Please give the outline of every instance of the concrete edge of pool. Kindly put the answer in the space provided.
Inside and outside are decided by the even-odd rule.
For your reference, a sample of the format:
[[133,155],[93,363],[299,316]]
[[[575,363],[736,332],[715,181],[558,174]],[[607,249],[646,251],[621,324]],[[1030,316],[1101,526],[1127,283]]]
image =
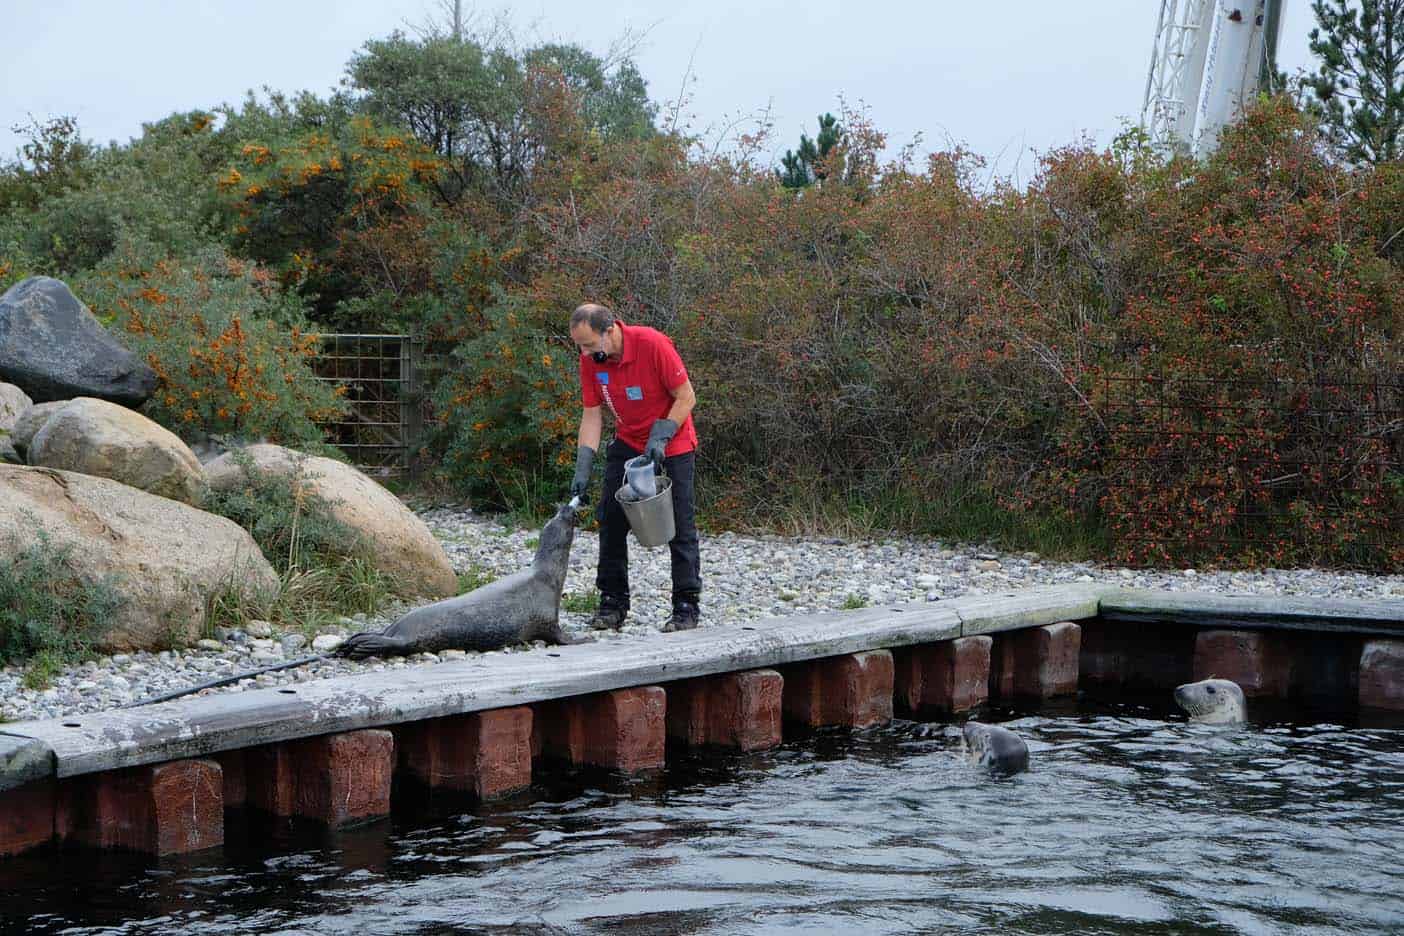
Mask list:
[[630,772],[663,766],[665,742],[753,751],[780,743],[782,724],[868,726],[889,721],[894,711],[962,713],[992,698],[1054,697],[1091,685],[1160,689],[1212,674],[1237,680],[1250,696],[1326,695],[1370,709],[1404,711],[1404,602],[1218,595],[1075,584],[764,621],[464,660],[393,673],[356,674],[273,688],[186,698],[160,705],[0,726],[0,857],[56,842],[170,855],[221,845],[224,809],[243,807],[340,826],[389,814],[391,777],[398,772],[422,787],[461,790],[486,800],[530,786],[533,760],[548,758]]

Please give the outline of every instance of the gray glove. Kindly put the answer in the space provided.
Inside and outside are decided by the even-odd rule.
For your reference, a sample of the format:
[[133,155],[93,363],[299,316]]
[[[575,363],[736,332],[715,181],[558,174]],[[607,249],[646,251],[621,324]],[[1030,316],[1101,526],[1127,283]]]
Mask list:
[[583,504],[588,502],[588,492],[595,453],[594,449],[582,445],[578,447],[576,470],[570,489],[571,498],[580,497]]
[[655,420],[652,426],[648,440],[645,447],[644,454],[652,460],[656,468],[662,466],[665,456],[665,452],[668,442],[672,439],[679,429],[678,423],[666,418]]

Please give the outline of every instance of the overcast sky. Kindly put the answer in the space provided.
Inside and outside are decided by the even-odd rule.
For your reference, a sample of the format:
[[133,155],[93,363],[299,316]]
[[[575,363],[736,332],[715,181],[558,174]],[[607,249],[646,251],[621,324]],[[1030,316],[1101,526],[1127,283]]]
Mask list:
[[[691,67],[691,112],[698,130],[771,107],[776,158],[805,131],[814,136],[816,114],[837,109],[840,95],[853,104],[863,102],[895,148],[921,132],[928,150],[954,139],[1027,178],[1029,153],[1090,136],[1105,144],[1126,119],[1139,117],[1160,0],[719,0],[685,3],[674,0],[526,0],[504,3],[463,1],[481,22],[505,10],[520,41],[567,40],[604,55],[622,35],[643,35],[634,55],[655,100],[675,100]],[[352,53],[364,43],[442,12],[437,0],[3,0],[8,39],[0,64],[0,156],[12,156],[22,140],[10,126],[65,113],[77,116],[83,135],[103,143],[139,135],[141,124],[170,114],[240,100],[251,87],[324,93],[337,84]],[[1308,63],[1306,32],[1312,23],[1307,0],[1287,0],[1280,60],[1289,73]]]

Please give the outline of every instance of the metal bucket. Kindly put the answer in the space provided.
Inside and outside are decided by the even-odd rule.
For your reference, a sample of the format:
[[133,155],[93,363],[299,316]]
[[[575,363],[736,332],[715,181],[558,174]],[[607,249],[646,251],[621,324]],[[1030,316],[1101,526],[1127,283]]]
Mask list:
[[656,547],[668,544],[675,535],[675,525],[672,501],[671,479],[660,475],[657,479],[658,491],[653,497],[637,500],[630,498],[631,490],[627,484],[620,487],[614,495],[624,512],[636,539],[644,547]]

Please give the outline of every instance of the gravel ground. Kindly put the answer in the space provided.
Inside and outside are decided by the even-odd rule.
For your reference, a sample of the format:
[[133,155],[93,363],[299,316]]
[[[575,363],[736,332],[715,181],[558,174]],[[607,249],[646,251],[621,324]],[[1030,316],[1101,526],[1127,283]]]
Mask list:
[[[1075,582],[1095,582],[1176,590],[1346,598],[1398,598],[1404,596],[1404,576],[1378,576],[1307,569],[1242,572],[1203,572],[1195,570],[1133,570],[1095,564],[1046,562],[1035,553],[1002,553],[974,546],[906,538],[865,542],[724,534],[704,538],[702,626],[745,622],[767,617],[892,602],[933,601],[1012,588]],[[292,659],[332,647],[350,632],[382,629],[407,609],[399,606],[375,617],[358,616],[309,640],[300,633],[279,634],[265,625],[222,634],[189,650],[112,655],[65,670],[40,692],[24,687],[21,667],[0,669],[0,720],[47,718],[110,709],[141,698]],[[457,571],[495,577],[518,570],[532,561],[537,531],[512,528],[464,509],[432,508],[420,514],[445,547]],[[622,632],[597,635],[598,639],[614,640],[658,630],[670,614],[668,550],[633,548],[631,558],[633,610]],[[328,660],[239,682],[210,692],[276,685],[361,671],[408,669],[468,655],[460,650],[373,661]],[[563,618],[567,629],[584,634],[590,611],[581,610],[593,596],[598,540],[592,532],[577,537],[565,588]],[[523,652],[523,646],[496,652]]]

